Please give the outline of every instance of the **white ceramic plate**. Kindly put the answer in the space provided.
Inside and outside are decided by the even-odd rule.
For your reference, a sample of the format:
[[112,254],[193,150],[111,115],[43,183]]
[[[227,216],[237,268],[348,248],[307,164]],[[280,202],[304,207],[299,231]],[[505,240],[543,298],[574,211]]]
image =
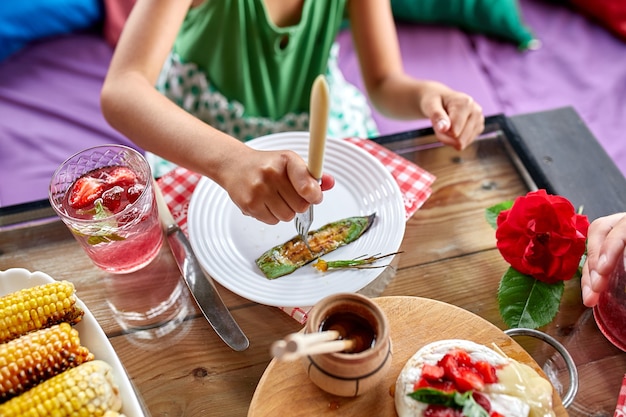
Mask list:
[[[258,303],[282,307],[311,306],[326,296],[341,292],[357,292],[383,273],[384,268],[343,270],[321,273],[310,265],[305,265],[289,275],[269,281],[256,266],[255,260],[267,250],[296,236],[294,222],[283,222],[272,227],[250,217],[244,216],[222,188],[205,176],[200,181],[191,198],[188,216],[188,225],[191,244],[203,268],[218,282],[233,292]],[[402,195],[398,185],[388,170],[372,155],[355,145],[343,140],[327,139],[323,171],[335,176],[336,186],[325,193],[323,202],[315,207],[312,231],[330,222],[353,216],[368,215],[375,212],[377,216],[373,226],[356,241],[325,256],[324,260],[351,259],[358,257],[396,252],[400,246],[405,230],[405,212]],[[291,149],[307,160],[308,148],[308,132],[290,132],[265,136],[248,142],[249,146],[263,150]]]
[[[113,367],[115,380],[120,389],[123,404],[122,413],[127,417],[145,417],[139,398],[135,395],[135,391],[118,357],[104,332],[92,314],[80,299],[77,299],[77,304],[85,313],[82,320],[74,326],[78,330],[81,343],[93,353],[96,359],[101,359]],[[52,277],[40,271],[32,272],[22,268],[13,268],[0,272],[0,296],[35,286],[49,283],[55,281]]]

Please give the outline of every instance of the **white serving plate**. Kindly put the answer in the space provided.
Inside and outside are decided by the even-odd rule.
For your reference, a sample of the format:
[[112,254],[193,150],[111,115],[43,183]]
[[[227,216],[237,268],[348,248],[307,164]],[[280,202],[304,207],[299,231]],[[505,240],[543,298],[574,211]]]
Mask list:
[[[108,363],[113,369],[115,381],[119,387],[123,403],[122,412],[126,417],[146,417],[140,400],[124,368],[106,335],[92,314],[83,302],[77,296],[77,305],[85,312],[82,320],[74,326],[78,330],[82,345],[88,348],[94,355],[96,359],[100,359]],[[38,271],[33,272],[22,268],[13,268],[0,272],[0,297],[20,290],[56,281],[46,273]]]
[[[326,296],[341,292],[356,292],[367,286],[383,272],[385,268],[340,270],[321,273],[310,265],[305,265],[289,275],[268,281],[254,262],[265,251],[294,237],[296,233],[293,221],[270,226],[250,217],[244,216],[223,188],[204,176],[199,182],[191,198],[188,216],[188,229],[192,246],[203,268],[218,282],[238,295],[259,303],[281,307],[299,307],[312,306]],[[311,231],[328,223],[348,217],[367,215],[375,212],[377,216],[373,226],[356,241],[322,257],[326,260],[351,259],[395,252],[399,249],[405,230],[405,210],[401,191],[393,176],[381,162],[366,151],[347,141],[328,138],[327,142],[323,170],[336,178],[335,188],[325,192],[323,202],[316,207]],[[308,151],[308,132],[290,132],[265,136],[246,143],[253,148],[263,150],[291,149],[307,160]]]

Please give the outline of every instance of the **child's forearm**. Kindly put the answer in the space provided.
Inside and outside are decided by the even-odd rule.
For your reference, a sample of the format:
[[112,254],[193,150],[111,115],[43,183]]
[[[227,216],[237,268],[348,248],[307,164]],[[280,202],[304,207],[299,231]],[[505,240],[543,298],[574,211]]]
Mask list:
[[116,129],[142,148],[180,165],[218,181],[220,172],[220,166],[234,155],[246,148],[244,144],[201,121],[177,106],[152,87],[144,77],[132,74],[126,74],[106,81],[102,91],[101,100],[102,109],[105,119]]
[[404,74],[398,74],[389,76],[376,85],[369,88],[368,94],[374,107],[382,114],[391,118],[400,119],[420,119],[426,117],[421,106],[421,102],[425,94],[430,93],[436,90],[442,90],[448,88],[440,84],[429,81],[416,80],[411,78]]

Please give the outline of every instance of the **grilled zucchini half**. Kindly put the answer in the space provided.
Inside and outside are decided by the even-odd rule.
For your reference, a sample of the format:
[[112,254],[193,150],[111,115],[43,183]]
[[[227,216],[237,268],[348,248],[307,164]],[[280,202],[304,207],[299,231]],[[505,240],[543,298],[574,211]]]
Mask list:
[[299,235],[280,245],[274,247],[265,252],[256,260],[256,264],[268,279],[274,279],[291,273],[312,261],[356,240],[370,228],[376,218],[376,213],[366,216],[358,216],[346,218],[326,224],[318,229],[308,233],[308,241],[311,251],[307,247]]

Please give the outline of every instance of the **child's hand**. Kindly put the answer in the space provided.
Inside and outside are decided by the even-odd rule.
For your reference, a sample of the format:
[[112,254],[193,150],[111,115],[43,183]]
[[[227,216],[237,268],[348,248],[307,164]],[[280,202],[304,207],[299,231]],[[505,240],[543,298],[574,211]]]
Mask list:
[[423,94],[421,107],[424,115],[431,120],[435,133],[440,142],[453,147],[458,150],[462,150],[474,141],[477,136],[484,130],[484,119],[481,106],[476,103],[469,95],[452,90],[447,87],[437,83],[430,83],[431,87]]
[[323,198],[322,192],[334,187],[334,178],[327,174],[323,175],[321,184],[309,173],[306,163],[299,155],[291,151],[260,151],[250,149],[249,153],[234,160],[232,166],[225,166],[226,171],[219,176],[224,179],[222,184],[235,204],[239,207],[244,214],[255,218],[268,224],[276,224],[280,221],[291,221],[297,213],[301,213],[308,209],[310,204],[320,204]]
[[600,293],[606,289],[610,275],[618,262],[619,256],[626,256],[626,213],[617,213],[612,215],[599,218],[592,222],[588,230],[587,259],[584,265],[581,281],[583,301],[586,306],[591,307],[597,303]]

